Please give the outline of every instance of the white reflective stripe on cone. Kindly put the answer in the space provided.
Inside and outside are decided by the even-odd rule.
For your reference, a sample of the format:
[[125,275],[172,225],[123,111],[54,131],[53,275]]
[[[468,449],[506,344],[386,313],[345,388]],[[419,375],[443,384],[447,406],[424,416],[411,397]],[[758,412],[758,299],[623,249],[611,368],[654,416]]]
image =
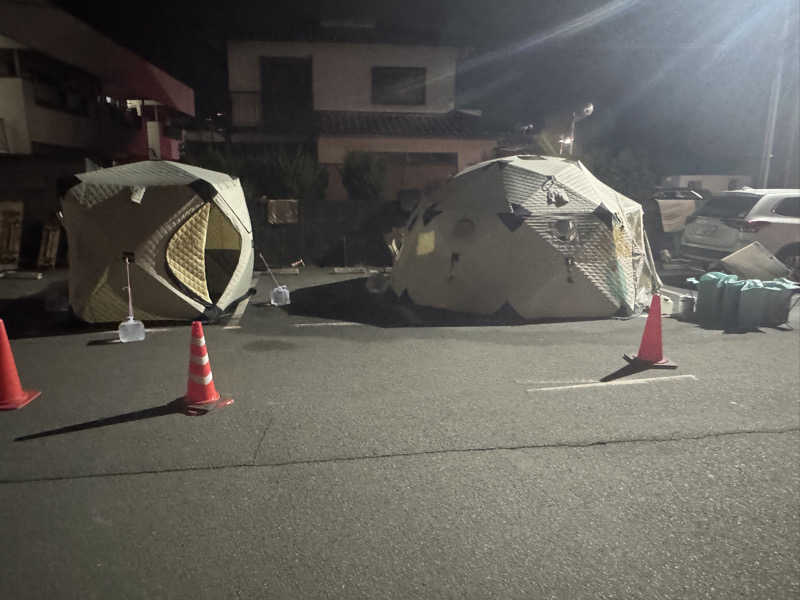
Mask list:
[[197,384],[203,385],[207,385],[213,381],[212,372],[205,376],[201,376],[190,373],[189,376],[189,380]]
[[197,365],[204,365],[209,363],[209,358],[207,354],[200,356],[190,355],[190,362]]
[[191,344],[197,346],[205,346],[205,337],[197,338],[192,337],[191,340]]

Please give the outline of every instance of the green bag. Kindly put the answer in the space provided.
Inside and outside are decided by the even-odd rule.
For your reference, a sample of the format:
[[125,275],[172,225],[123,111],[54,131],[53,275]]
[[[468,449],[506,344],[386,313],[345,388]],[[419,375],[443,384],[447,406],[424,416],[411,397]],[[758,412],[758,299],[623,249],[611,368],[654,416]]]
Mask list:
[[747,280],[741,288],[739,301],[739,305],[737,325],[737,330],[742,331],[750,331],[757,330],[762,322],[767,291],[762,281],[758,280]]
[[721,322],[722,326],[725,331],[738,331],[739,307],[741,290],[748,280],[736,280],[724,280],[723,286],[721,309]]
[[730,275],[719,272],[710,272],[700,276],[697,287],[698,291],[695,315],[698,322],[701,326],[708,327],[718,327],[721,322],[722,310],[722,295],[725,282],[738,280],[737,275]]
[[773,281],[765,282],[765,299],[762,316],[761,325],[775,327],[782,325],[788,321],[793,293],[800,292],[800,285],[785,278],[781,278]]

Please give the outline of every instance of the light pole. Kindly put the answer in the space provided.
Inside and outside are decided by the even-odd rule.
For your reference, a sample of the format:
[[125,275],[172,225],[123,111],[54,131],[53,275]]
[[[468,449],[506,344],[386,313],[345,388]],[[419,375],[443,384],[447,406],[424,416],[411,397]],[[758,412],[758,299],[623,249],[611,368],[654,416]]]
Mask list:
[[790,3],[786,4],[786,18],[783,24],[782,33],[779,39],[779,50],[776,68],[771,87],[762,153],[760,173],[762,188],[768,188],[771,162],[773,155],[774,141],[782,84],[784,64],[784,57],[791,19]]
[[592,103],[589,103],[585,105],[580,113],[573,112],[569,136],[562,142],[569,145],[569,155],[573,154],[575,138],[575,123],[589,116],[593,113],[594,107]]

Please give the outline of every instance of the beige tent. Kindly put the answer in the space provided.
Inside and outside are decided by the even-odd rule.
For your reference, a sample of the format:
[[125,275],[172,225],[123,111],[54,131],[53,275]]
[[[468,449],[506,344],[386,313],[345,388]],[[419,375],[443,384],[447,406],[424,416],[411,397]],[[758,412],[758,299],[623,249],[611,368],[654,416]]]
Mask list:
[[399,295],[407,294],[416,304],[478,314],[492,314],[507,305],[525,319],[606,317],[631,313],[648,304],[652,288],[660,285],[644,233],[640,205],[600,182],[578,161],[557,157],[525,155],[487,161],[462,171],[411,215],[402,247],[396,258],[392,275],[392,289]]
[[69,290],[70,304],[78,317],[90,322],[121,321],[127,314],[127,298],[124,263],[124,255],[132,255],[131,275],[135,317],[144,320],[179,320],[201,318],[216,319],[246,305],[252,277],[254,259],[250,218],[239,180],[224,174],[170,161],[146,161],[78,174],[62,200],[64,223],[68,236],[70,271]]

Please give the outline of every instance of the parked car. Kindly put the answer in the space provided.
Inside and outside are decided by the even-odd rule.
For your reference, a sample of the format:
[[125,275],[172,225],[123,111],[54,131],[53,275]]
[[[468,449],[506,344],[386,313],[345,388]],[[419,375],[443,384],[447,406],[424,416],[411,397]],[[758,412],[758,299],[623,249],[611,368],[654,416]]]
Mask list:
[[681,246],[681,255],[710,265],[727,255],[757,240],[792,270],[792,280],[800,279],[800,189],[758,189],[745,188],[717,194],[688,219]]
[[671,255],[679,254],[681,237],[686,224],[686,220],[702,206],[703,198],[698,192],[687,188],[657,188],[649,199],[642,203],[644,218],[644,226],[654,255],[658,258],[663,250],[668,250]]

